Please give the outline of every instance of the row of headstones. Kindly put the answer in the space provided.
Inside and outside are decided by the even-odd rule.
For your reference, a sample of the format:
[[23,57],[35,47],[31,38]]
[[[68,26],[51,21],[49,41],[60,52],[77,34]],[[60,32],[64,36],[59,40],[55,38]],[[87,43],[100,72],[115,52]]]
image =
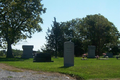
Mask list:
[[[70,66],[74,66],[74,43],[70,42],[65,42],[64,45],[64,65],[65,67],[68,66],[66,67]],[[33,53],[32,55],[33,51],[33,45],[24,45],[22,46],[23,50],[23,54],[21,58],[33,58]],[[40,60],[41,59],[42,59],[44,58],[40,56],[47,56],[45,54],[37,54],[37,56],[35,56],[35,58]],[[48,55],[48,54],[47,53],[47,55]],[[48,58],[49,57],[47,57],[47,58]],[[41,60],[41,61],[42,61],[43,60]]]
[[[95,58],[95,46],[88,46],[88,58]],[[107,55],[109,58],[113,58],[113,54],[111,53],[106,53],[106,55],[104,55],[104,59]]]
[[[70,42],[65,42],[64,45],[64,66],[74,66],[74,43]],[[33,58],[33,55],[32,56],[33,50],[33,46],[31,45],[24,45],[22,46],[23,50],[23,53],[22,58]],[[38,61],[43,61],[45,60],[42,60],[46,58],[42,58],[46,56],[47,60],[49,57],[46,55],[50,55],[49,54],[45,55],[46,54],[36,54],[38,55],[34,57],[36,59],[36,63],[38,58]],[[49,58],[48,62],[50,60]],[[41,58],[41,56],[42,56],[42,57]]]
[[[65,67],[74,66],[74,43],[70,42],[65,42],[64,45],[64,65]],[[95,58],[95,46],[88,46],[88,56],[86,57],[91,58]],[[107,54],[103,57],[106,57],[107,56],[112,58],[113,56],[113,54],[111,53],[105,53]]]
[[[65,42],[64,45],[64,66],[66,67],[70,66],[74,66],[74,43],[70,42]],[[33,50],[33,46],[31,45],[24,45],[22,46],[23,50],[23,53],[22,58],[33,58],[33,54],[32,56]],[[94,58],[95,56],[95,46],[88,46],[88,58]],[[38,57],[39,55],[38,60],[40,56],[43,55],[43,54],[40,55],[39,53]],[[44,56],[46,56],[45,54]],[[43,59],[42,57],[41,59]],[[111,55],[112,57],[112,54]]]
[[38,53],[40,54],[36,53],[33,53],[33,45],[24,45],[22,46],[23,50],[23,53],[21,57],[22,58],[26,59],[31,58],[33,58],[34,55],[33,63],[34,62],[52,62],[51,59],[51,54],[47,53]]

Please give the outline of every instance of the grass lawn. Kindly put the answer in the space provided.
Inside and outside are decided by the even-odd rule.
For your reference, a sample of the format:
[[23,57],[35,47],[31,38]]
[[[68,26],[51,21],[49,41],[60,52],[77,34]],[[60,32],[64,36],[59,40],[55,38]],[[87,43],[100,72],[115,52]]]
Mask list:
[[118,60],[115,58],[109,58],[109,60],[99,60],[93,59],[83,60],[82,61],[80,57],[75,57],[74,60],[74,66],[70,67],[63,67],[64,63],[62,62],[64,62],[63,58],[51,58],[53,59],[51,60],[55,62],[35,62],[34,63],[32,58],[30,59],[23,60],[17,59],[6,59],[0,58],[0,63],[3,63],[13,66],[20,68],[22,68],[34,70],[41,71],[56,72],[68,74],[71,74],[69,75],[80,77],[84,79],[108,79],[119,78],[120,80],[120,60]]

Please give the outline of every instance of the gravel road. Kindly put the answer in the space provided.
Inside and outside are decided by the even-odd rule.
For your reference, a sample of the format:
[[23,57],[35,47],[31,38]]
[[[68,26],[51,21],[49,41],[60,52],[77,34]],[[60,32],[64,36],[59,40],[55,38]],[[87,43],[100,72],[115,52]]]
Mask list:
[[69,76],[64,74],[56,73],[42,72],[35,71],[29,70],[20,69],[9,66],[2,64],[0,64],[0,80],[77,80]]

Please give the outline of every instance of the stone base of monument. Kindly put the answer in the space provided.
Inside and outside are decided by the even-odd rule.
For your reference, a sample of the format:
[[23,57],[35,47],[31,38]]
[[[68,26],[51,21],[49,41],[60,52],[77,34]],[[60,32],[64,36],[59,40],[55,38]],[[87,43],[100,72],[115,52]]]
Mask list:
[[23,56],[20,58],[25,59],[34,58],[30,56],[31,57],[27,56]]
[[110,58],[99,58],[99,60],[108,60]]
[[83,58],[80,60],[89,60],[87,58]]
[[51,60],[51,54],[47,53],[40,53],[36,55],[35,54],[33,61],[34,62],[54,62],[52,61]]
[[97,58],[95,57],[89,57],[89,56],[86,58]]

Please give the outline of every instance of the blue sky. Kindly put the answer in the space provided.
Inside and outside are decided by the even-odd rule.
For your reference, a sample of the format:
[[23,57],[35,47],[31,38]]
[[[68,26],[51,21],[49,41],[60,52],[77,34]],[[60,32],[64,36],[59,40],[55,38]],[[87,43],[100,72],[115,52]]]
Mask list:
[[105,17],[111,22],[113,22],[115,26],[116,26],[119,31],[120,31],[120,0],[42,0],[42,4],[44,4],[44,7],[47,8],[46,13],[41,15],[42,19],[43,17],[43,22],[45,23],[41,24],[40,24],[42,28],[42,31],[39,33],[36,32],[32,37],[31,39],[27,39],[26,41],[24,40],[18,43],[14,46],[13,47],[12,45],[13,49],[18,49],[22,50],[22,45],[34,45],[34,46],[33,50],[37,50],[41,48],[46,42],[46,39],[45,38],[48,27],[51,28],[52,23],[54,19],[55,16],[58,23],[59,22],[63,22],[71,20],[77,18],[82,18],[87,16],[85,15],[90,15],[99,14],[99,13]]

